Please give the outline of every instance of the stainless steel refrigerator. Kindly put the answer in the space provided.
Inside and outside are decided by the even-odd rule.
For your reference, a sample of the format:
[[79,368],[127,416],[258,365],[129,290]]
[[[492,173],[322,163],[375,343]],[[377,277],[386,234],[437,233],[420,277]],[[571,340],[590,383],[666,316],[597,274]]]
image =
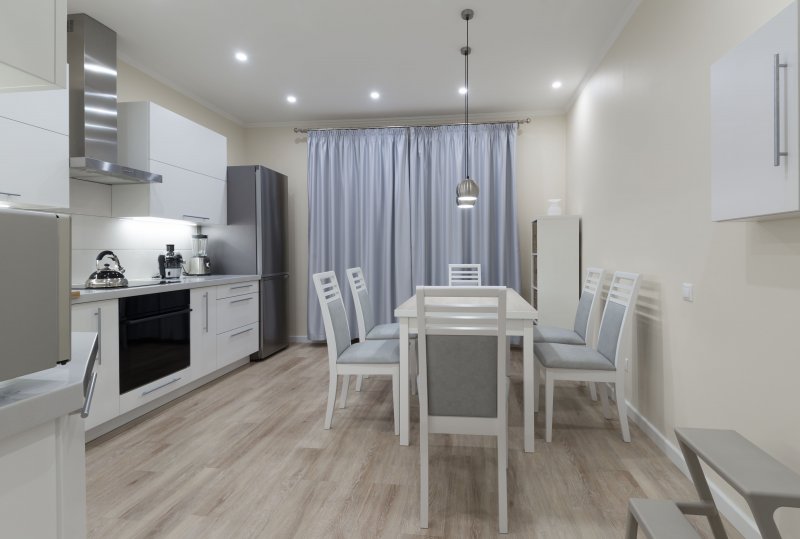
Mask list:
[[288,208],[288,177],[261,165],[253,166],[230,166],[227,171],[227,226],[203,227],[208,235],[208,249],[212,270],[218,274],[260,274],[260,350],[251,357],[255,360],[264,359],[288,346],[288,314],[287,309],[289,273],[287,252]]

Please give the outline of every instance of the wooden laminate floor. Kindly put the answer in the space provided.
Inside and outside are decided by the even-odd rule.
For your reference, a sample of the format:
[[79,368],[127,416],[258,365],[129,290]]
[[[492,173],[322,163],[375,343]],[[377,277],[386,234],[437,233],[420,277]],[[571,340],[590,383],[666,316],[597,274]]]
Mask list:
[[[430,529],[419,529],[418,463],[419,459],[416,398],[412,405],[412,446],[402,448],[393,433],[390,379],[370,377],[359,394],[351,388],[347,409],[336,409],[331,431],[322,430],[328,377],[326,347],[313,345],[295,345],[263,363],[252,363],[89,444],[87,452],[88,516],[90,538],[158,538],[403,537],[488,537],[497,535],[496,453],[492,438],[432,435]],[[509,537],[544,538],[622,538],[628,497],[694,498],[692,485],[633,424],[631,445],[622,442],[616,420],[604,421],[598,404],[590,402],[583,387],[562,384],[557,388],[553,443],[543,442],[543,413],[537,416],[536,453],[522,453],[521,355],[514,350],[510,404]],[[705,537],[711,537],[704,520],[692,518]],[[730,538],[742,537],[728,525]]]

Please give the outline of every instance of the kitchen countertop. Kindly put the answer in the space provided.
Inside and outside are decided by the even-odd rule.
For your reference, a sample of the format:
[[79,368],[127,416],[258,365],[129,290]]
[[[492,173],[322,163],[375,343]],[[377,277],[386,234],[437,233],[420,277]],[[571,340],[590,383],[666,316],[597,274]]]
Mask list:
[[5,439],[81,409],[84,403],[84,393],[83,384],[85,371],[96,343],[97,334],[92,332],[72,332],[71,359],[66,365],[61,365],[35,373],[0,382],[0,439]]
[[[131,288],[85,289],[79,289],[80,297],[72,299],[72,304],[76,304],[148,294],[170,291],[238,283],[261,279],[259,275],[210,275],[204,276],[184,277],[177,281],[169,284],[155,284],[151,286],[143,286]],[[155,283],[161,279],[154,279]]]

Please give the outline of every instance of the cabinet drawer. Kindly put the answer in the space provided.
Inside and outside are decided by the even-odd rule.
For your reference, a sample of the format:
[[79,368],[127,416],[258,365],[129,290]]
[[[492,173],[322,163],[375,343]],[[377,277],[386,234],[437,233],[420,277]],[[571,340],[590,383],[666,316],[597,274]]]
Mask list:
[[235,329],[217,336],[217,367],[220,368],[233,362],[246,357],[258,350],[259,329],[257,323]]
[[217,332],[221,333],[250,324],[259,322],[259,315],[258,294],[254,293],[246,295],[230,297],[217,301]]
[[222,285],[217,287],[217,298],[221,299],[258,292],[259,286],[257,281],[252,282],[238,283],[227,285]]
[[120,395],[120,414],[123,414],[171,392],[185,385],[191,381],[191,366],[168,376],[127,392],[127,393]]

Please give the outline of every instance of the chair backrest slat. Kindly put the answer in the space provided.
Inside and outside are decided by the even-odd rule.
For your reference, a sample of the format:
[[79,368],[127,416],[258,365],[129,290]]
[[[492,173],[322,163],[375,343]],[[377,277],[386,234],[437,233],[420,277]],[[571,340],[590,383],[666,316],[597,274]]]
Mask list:
[[359,339],[362,343],[366,340],[366,336],[376,325],[373,307],[370,299],[365,277],[361,267],[354,267],[346,270],[347,275],[356,310]]
[[350,345],[350,334],[347,316],[337,278],[333,271],[313,274],[313,279],[322,313],[329,354],[329,361],[334,365],[337,359]]
[[596,315],[599,305],[599,293],[602,289],[602,285],[605,273],[604,269],[596,268],[588,268],[586,277],[576,312],[575,320],[573,330],[589,345],[594,339],[594,334],[590,335],[590,330],[596,327]]
[[506,287],[417,287],[418,356],[420,369],[420,411],[428,416],[471,417],[505,417],[505,398],[507,341],[506,336]]
[[481,264],[449,264],[448,268],[449,280],[449,286],[482,286],[481,269]]
[[622,340],[629,330],[632,318],[631,312],[635,307],[640,281],[640,275],[635,273],[615,272],[610,287],[600,326],[597,345],[597,351],[619,368],[619,359]]

